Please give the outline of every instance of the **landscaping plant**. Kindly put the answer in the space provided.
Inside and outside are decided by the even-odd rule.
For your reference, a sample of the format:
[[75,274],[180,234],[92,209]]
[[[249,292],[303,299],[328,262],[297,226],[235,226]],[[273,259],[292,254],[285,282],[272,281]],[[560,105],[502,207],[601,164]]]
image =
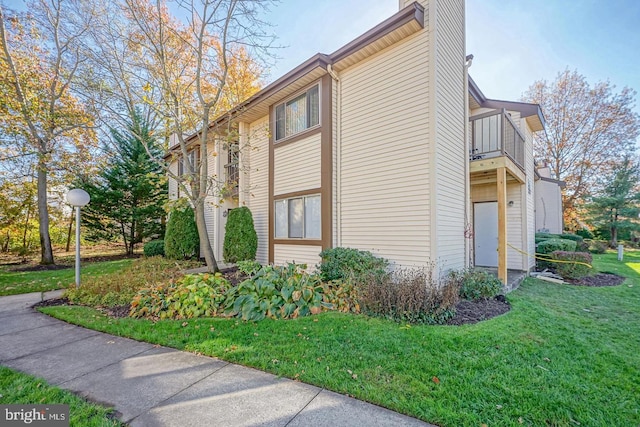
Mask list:
[[167,258],[181,260],[195,258],[199,258],[200,248],[199,237],[193,210],[186,199],[179,199],[173,206],[170,212],[166,229],[164,250]]
[[160,239],[156,239],[158,240],[153,240],[146,243],[143,248],[144,255],[148,257],[157,256],[165,256],[164,245],[164,240]]
[[225,228],[225,235],[223,247],[223,257],[226,263],[235,263],[239,261],[255,260],[257,249],[258,239],[251,212],[248,208],[243,206],[233,209],[229,212]]
[[502,283],[497,277],[490,273],[485,271],[471,269],[463,272],[451,272],[451,280],[459,282],[460,286],[459,296],[465,299],[475,301],[475,300],[492,298],[499,294],[503,291],[503,287]]
[[590,275],[593,269],[589,266],[592,262],[592,257],[590,253],[582,252],[576,252],[555,251],[551,255],[554,260],[564,261],[562,262],[554,263],[555,269],[558,274],[564,278],[573,279],[578,279]]
[[321,279],[326,282],[336,280],[353,279],[355,283],[359,283],[368,280],[371,275],[376,276],[385,276],[388,265],[388,261],[382,258],[375,257],[371,252],[348,248],[337,247],[323,250],[320,254],[322,261],[317,267],[320,273]]

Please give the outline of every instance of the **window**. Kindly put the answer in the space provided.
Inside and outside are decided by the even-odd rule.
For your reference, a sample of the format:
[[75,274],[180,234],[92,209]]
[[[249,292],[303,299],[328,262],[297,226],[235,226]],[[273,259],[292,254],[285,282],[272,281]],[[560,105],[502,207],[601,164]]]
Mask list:
[[[188,152],[188,160],[190,164],[194,167],[194,173],[198,174],[197,173],[199,165],[199,147],[196,147]],[[178,176],[181,176],[185,174],[187,170],[187,168],[182,157],[178,161]]]
[[321,237],[321,220],[320,203],[321,199],[319,195],[308,196],[279,200],[275,201],[275,238],[282,238],[280,239],[293,238],[318,239]]
[[277,141],[296,134],[319,124],[319,86],[315,85],[299,96],[275,107],[275,140]]
[[237,196],[239,187],[239,146],[237,142],[233,142],[228,144],[227,149],[227,164],[225,165],[226,175],[226,187],[229,191],[231,196]]

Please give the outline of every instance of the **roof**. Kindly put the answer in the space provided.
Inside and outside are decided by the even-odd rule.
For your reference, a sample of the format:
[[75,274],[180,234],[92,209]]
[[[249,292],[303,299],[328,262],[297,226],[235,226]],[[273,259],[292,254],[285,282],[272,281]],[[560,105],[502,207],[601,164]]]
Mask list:
[[521,117],[526,119],[530,127],[534,131],[540,131],[544,130],[545,120],[541,109],[539,105],[530,103],[498,100],[490,99],[485,96],[479,88],[473,79],[469,75],[469,84],[470,104],[471,108],[482,108],[503,109],[514,111],[518,111],[521,115]]
[[[418,3],[414,2],[352,41],[329,55],[318,53],[264,88],[237,106],[210,122],[209,128],[215,127],[226,122],[231,118],[240,118],[244,121],[251,122],[267,115],[269,106],[285,98],[303,88],[328,72],[328,66],[339,71],[367,58],[410,35],[424,28],[424,7]],[[197,133],[187,137],[188,142],[195,140]],[[178,145],[173,145],[169,150],[175,149]]]

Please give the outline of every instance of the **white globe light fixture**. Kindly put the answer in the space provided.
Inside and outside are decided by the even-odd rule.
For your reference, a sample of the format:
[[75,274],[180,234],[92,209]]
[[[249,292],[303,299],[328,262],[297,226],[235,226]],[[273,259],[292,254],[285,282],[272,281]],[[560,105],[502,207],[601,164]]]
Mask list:
[[79,189],[72,189],[67,194],[66,199],[69,204],[75,207],[76,211],[76,250],[75,273],[76,288],[79,288],[80,284],[80,225],[81,219],[80,208],[88,204],[90,200],[90,195],[85,190]]

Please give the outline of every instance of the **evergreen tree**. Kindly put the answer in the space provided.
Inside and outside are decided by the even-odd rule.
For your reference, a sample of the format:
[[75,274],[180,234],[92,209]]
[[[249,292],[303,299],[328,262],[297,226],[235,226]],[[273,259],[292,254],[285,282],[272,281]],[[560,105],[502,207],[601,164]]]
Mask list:
[[606,179],[603,187],[597,196],[592,196],[587,207],[591,217],[592,223],[596,228],[608,232],[610,239],[610,245],[613,247],[617,246],[617,242],[620,231],[631,231],[640,229],[638,222],[638,217],[640,213],[638,185],[640,181],[640,168],[627,156],[623,161],[615,165],[611,173]]
[[148,123],[136,111],[126,131],[122,132],[112,129],[111,133],[113,137],[115,150],[103,172],[93,180],[86,180],[80,185],[91,195],[91,203],[83,209],[87,225],[93,232],[96,237],[110,239],[121,237],[128,255],[133,254],[135,245],[150,237],[158,237],[164,234],[164,205],[167,199],[167,187],[166,178],[157,160],[163,153],[162,147],[156,143],[151,135]]

